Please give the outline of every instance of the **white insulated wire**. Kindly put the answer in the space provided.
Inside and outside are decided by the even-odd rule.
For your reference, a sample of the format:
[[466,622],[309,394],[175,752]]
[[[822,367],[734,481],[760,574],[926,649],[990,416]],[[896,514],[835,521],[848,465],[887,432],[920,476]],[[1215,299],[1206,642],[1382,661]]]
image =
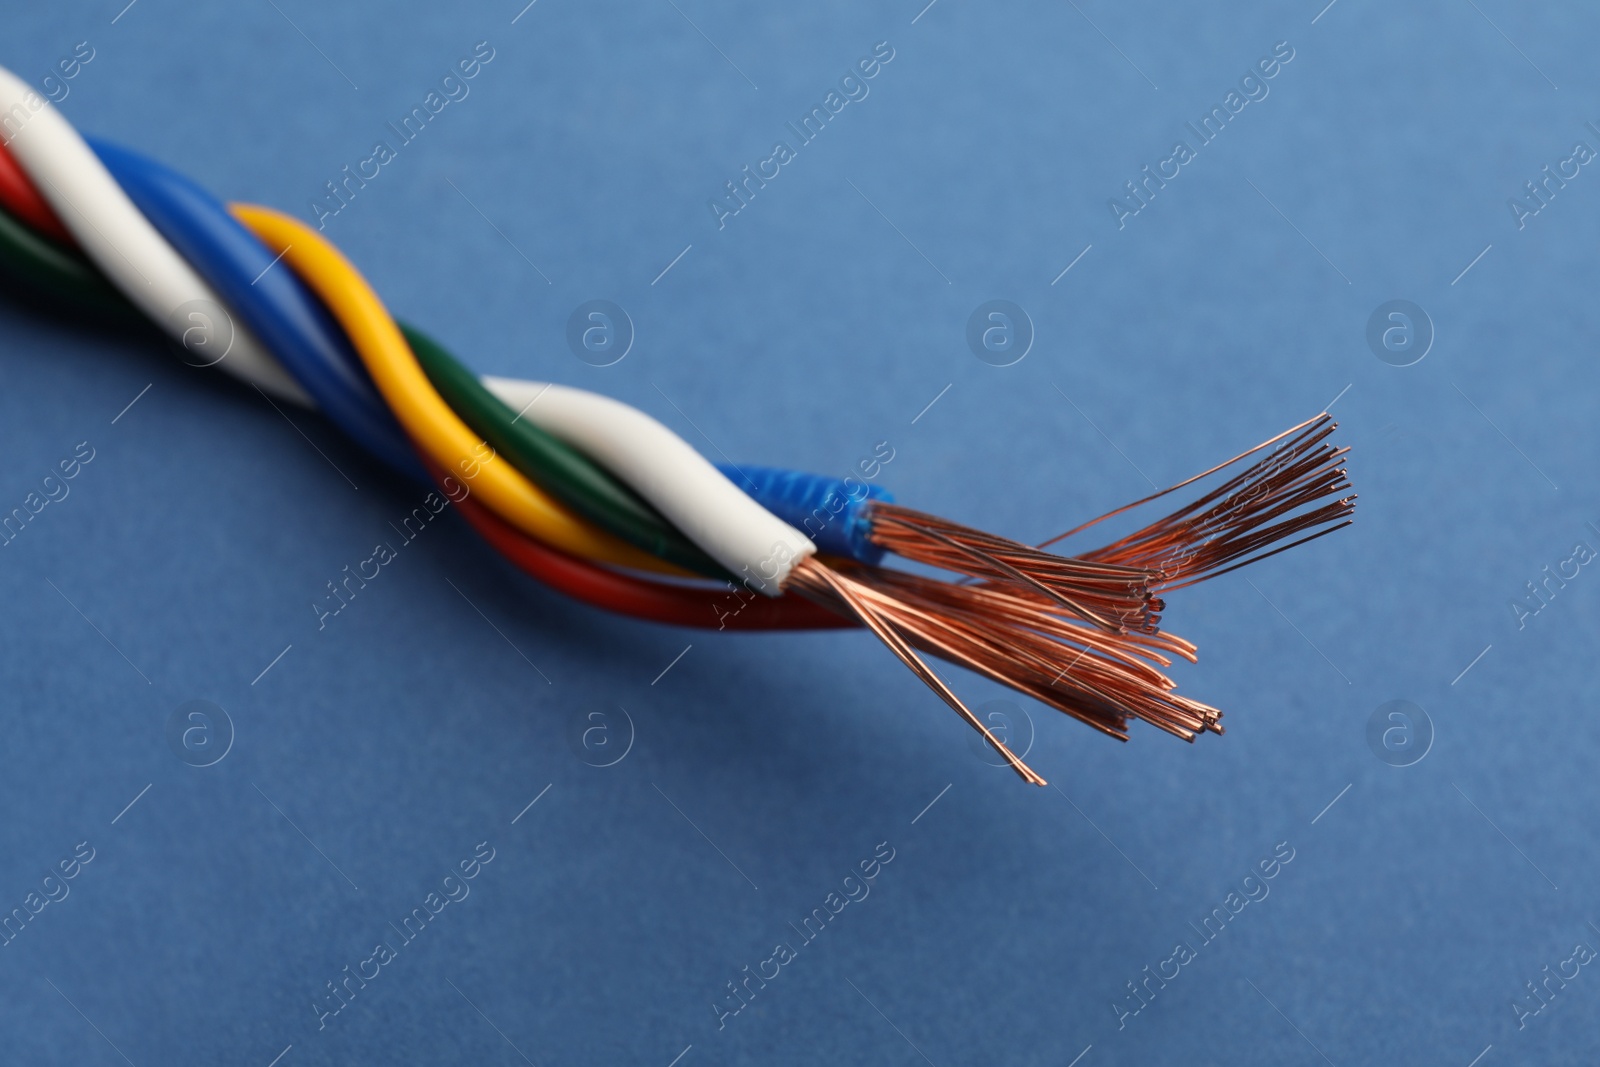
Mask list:
[[532,381],[483,376],[482,383],[514,412],[600,463],[645,498],[692,541],[753,588],[775,597],[794,565],[817,550],[809,537],[762,507],[678,435],[652,417],[620,401],[578,389]]
[[[224,302],[138,210],[85,141],[51,103],[5,68],[0,66],[0,138],[90,258],[139,309],[181,343],[189,321],[179,321],[173,313],[188,302],[203,301],[225,311]],[[219,367],[273,396],[310,409],[315,403],[238,318],[234,316],[232,343]]]

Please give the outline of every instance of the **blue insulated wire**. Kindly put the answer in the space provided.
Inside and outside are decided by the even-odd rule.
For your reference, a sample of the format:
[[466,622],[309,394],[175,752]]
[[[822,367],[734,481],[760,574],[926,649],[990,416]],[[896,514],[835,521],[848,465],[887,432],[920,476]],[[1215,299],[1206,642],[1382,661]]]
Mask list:
[[870,505],[873,500],[892,501],[888,491],[853,477],[844,479],[777,468],[718,464],[719,470],[774,515],[807,534],[822,553],[849,558],[875,566],[884,554],[884,550],[870,542]]
[[272,252],[229,214],[224,204],[189,178],[126,148],[92,137],[89,143],[141,212],[217,292],[229,310],[240,317],[330,419],[366,449],[398,471],[422,481],[429,480],[411,444],[380,397],[348,341],[322,305],[292,271],[276,264]]

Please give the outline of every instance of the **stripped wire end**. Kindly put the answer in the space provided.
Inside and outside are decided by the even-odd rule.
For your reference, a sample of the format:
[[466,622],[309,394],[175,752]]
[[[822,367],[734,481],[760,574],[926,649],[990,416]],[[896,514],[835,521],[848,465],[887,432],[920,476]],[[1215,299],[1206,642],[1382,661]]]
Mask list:
[[[1030,546],[882,500],[871,501],[871,543],[904,558],[976,579],[955,582],[859,563],[828,564],[809,558],[791,575],[792,589],[811,600],[861,621],[974,728],[1029,782],[1044,781],[994,736],[917,655],[918,651],[975,671],[1120,740],[1128,739],[1128,721],[1138,719],[1190,742],[1202,732],[1223,733],[1220,710],[1176,694],[1174,681],[1163,672],[1176,659],[1195,660],[1195,645],[1160,629],[1164,591],[1186,587],[1348,526],[1355,505],[1343,463],[1347,451],[1328,442],[1337,425],[1325,412],[1201,474],[1079,526],[1041,546]],[[1252,458],[1257,457],[1209,492],[1159,520],[1102,548],[1071,557],[1046,551],[1050,545]]]
[[1108,545],[1082,554],[1083,558],[1105,563],[1147,567],[1161,574],[1155,588],[1168,591],[1192,585],[1306,543],[1351,524],[1356,497],[1351,493],[1344,460],[1350,449],[1333,446],[1328,440],[1338,424],[1325,412],[1229,460],[1176,485],[1093,520],[1046,542],[1045,548],[1098,523],[1187,486],[1270,448],[1269,452],[1202,497],[1167,516]]
[[876,636],[919,678],[986,739],[1018,775],[1031,784],[1042,786],[1048,782],[1035,772],[1003,742],[999,740],[915,651],[917,628],[907,625],[907,608],[883,590],[855,580],[812,556],[804,559],[789,573],[787,587],[806,598],[858,620]]
[[[870,512],[873,543],[904,558],[962,574],[986,584],[1052,600],[1082,620],[1112,633],[1157,633],[1165,605],[1158,594],[1202,581],[1320,537],[1349,524],[1354,502],[1343,461],[1348,449],[1334,447],[1327,439],[1338,426],[1324,413],[1200,474],[1092,520],[1035,547],[887,502],[873,501]],[[1270,448],[1266,454],[1205,495],[1165,517],[1102,548],[1070,557],[1044,550],[1103,521],[1177,491]]]
[[1219,710],[1175,694],[1175,683],[1161,670],[1178,658],[1194,661],[1195,646],[1172,634],[1114,634],[1083,621],[1048,597],[997,587],[962,585],[857,563],[832,566],[812,556],[795,567],[786,583],[795,593],[859,620],[991,745],[1023,779],[1039,786],[1047,783],[989,730],[917,653],[925,653],[969,669],[1050,706],[1120,740],[1128,740],[1127,722],[1135,717],[1191,742],[1201,732],[1222,733]]
[[1153,633],[1158,630],[1164,602],[1151,591],[1162,575],[1145,567],[1062,556],[896,504],[876,500],[870,509],[872,543],[904,558],[1037,595],[1107,633]]

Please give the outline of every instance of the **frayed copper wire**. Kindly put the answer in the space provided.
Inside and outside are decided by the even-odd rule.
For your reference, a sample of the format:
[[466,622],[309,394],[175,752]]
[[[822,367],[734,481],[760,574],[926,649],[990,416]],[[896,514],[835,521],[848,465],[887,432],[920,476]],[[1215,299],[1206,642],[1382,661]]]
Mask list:
[[1024,780],[1041,785],[1046,782],[991,733],[919,656],[919,651],[968,668],[1065,713],[1118,740],[1127,740],[1127,721],[1134,717],[1190,741],[1201,731],[1222,732],[1220,711],[1175,694],[1173,681],[1160,670],[1178,657],[1194,661],[1194,645],[1171,634],[1110,634],[1070,616],[1054,601],[1036,593],[1021,595],[1005,589],[957,585],[917,575],[861,565],[832,567],[813,557],[795,566],[786,585],[801,595],[858,619],[990,744]]
[[1060,556],[900,505],[879,502],[872,505],[870,538],[875,545],[908,559],[975,578],[1009,584],[1038,593],[1108,633],[1157,631],[1164,602],[1152,595],[1151,585],[1160,576],[1146,568]]
[[[1320,537],[1349,524],[1355,496],[1330,499],[1350,488],[1342,461],[1348,450],[1325,443],[1337,425],[1325,412],[1196,476],[1085,523],[1035,547],[892,504],[876,502],[871,509],[872,542],[903,557],[997,585],[1007,585],[1054,599],[1080,618],[1109,632],[1156,633],[1165,604],[1157,594],[1202,581]],[[1204,496],[1154,523],[1107,546],[1071,557],[1043,550],[1103,521],[1183,488],[1286,440],[1290,440]],[[1278,544],[1310,530],[1310,535]]]
[[1002,589],[957,585],[895,571],[861,567],[851,577],[882,592],[895,606],[892,616],[916,646],[992,678],[1125,741],[1127,719],[1138,718],[1190,741],[1199,731],[1221,732],[1220,711],[1176,695],[1173,681],[1161,671],[1176,657],[1195,660],[1194,645],[1172,634],[1107,634],[1064,615],[1044,600]]
[[[1162,671],[1177,657],[1195,662],[1195,645],[1160,629],[1161,591],[1181,588],[1254,562],[1349,525],[1354,503],[1342,462],[1347,450],[1326,443],[1336,424],[1324,413],[1192,478],[1083,524],[1039,546],[1029,546],[896,505],[874,504],[872,542],[913,560],[978,579],[976,583],[953,582],[857,563],[804,559],[789,572],[789,589],[863,624],[988,742],[1023,779],[1039,786],[1047,783],[992,733],[916,653],[924,653],[970,669],[1065,713],[1110,736],[1127,741],[1129,719],[1138,719],[1190,742],[1201,732],[1223,733],[1220,710],[1176,694],[1174,682]],[[1229,467],[1275,445],[1279,446],[1198,500],[1104,547],[1073,558],[1045,551],[1050,545]]]
[[982,722],[920,658],[906,640],[899,626],[883,608],[883,598],[867,587],[860,585],[813,557],[807,557],[790,571],[787,583],[795,592],[854,617],[870,630],[915,674],[982,735],[985,739],[1025,781],[1041,786],[1047,783],[989,730]]
[[[1164,590],[1178,589],[1223,574],[1316,539],[1350,524],[1356,496],[1336,496],[1351,489],[1342,462],[1349,450],[1326,442],[1337,426],[1326,411],[1225,462],[1173,486],[1082,524],[1038,546],[1045,548],[1115,516],[1176,491],[1285,440],[1290,439],[1207,494],[1163,518],[1104,547],[1080,554],[1082,558],[1099,562],[1146,567],[1162,574],[1154,588]],[[1314,532],[1283,544],[1276,543],[1308,531]],[[1269,551],[1251,554],[1275,544]]]

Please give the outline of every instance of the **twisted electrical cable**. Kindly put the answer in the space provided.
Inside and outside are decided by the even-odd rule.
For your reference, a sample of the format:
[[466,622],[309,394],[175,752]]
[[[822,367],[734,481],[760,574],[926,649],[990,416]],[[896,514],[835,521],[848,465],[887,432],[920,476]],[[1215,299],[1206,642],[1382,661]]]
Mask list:
[[[221,204],[189,179],[116,145],[83,141],[43,98],[34,96],[0,156],[0,265],[66,304],[124,323],[134,308],[208,357],[265,392],[317,408],[399,474],[470,487],[456,503],[469,523],[516,565],[570,596],[655,621],[733,629],[865,626],[1029,780],[1043,784],[920,658],[920,652],[966,666],[1122,739],[1133,717],[1185,738],[1220,729],[1218,710],[1177,695],[1163,671],[1174,656],[1193,660],[1194,646],[1160,630],[1161,594],[1245,565],[1347,525],[1353,504],[1331,421],[1323,414],[1198,476],[1128,507],[1144,504],[1264,452],[1201,498],[1109,545],[1067,557],[899,505],[868,483],[765,468],[717,469],[658,421],[617,401],[560,385],[475,376],[421,331],[397,325],[354,267],[312,229],[267,208]],[[964,576],[955,583],[880,567],[885,551]],[[0,69],[0,108],[27,88]],[[1064,539],[1128,509],[1123,508],[1063,534]],[[193,306],[214,308],[201,323]],[[698,574],[720,585],[682,580]]]

